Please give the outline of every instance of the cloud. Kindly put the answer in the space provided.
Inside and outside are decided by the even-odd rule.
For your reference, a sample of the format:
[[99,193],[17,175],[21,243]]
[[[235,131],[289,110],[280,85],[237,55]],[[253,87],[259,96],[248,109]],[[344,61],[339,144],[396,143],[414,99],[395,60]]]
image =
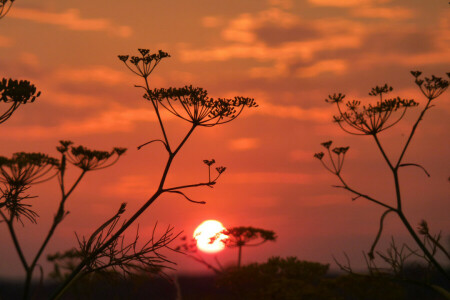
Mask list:
[[258,100],[259,107],[254,113],[265,115],[269,115],[274,117],[287,118],[305,121],[330,122],[328,121],[332,119],[333,112],[331,108],[310,108],[306,109],[299,106],[291,105],[277,105],[264,101]]
[[386,2],[386,0],[382,1],[370,0],[308,0],[308,2],[314,5],[319,6],[340,7],[351,7],[358,6],[366,4],[370,4],[376,2]]
[[313,157],[314,151],[295,150],[293,150],[289,152],[289,156],[291,160],[295,161],[299,161],[306,162],[304,161],[310,162]]
[[126,72],[118,71],[109,67],[103,66],[91,66],[84,68],[65,68],[59,69],[55,71],[54,75],[59,82],[90,82],[101,83],[109,85],[117,85],[117,84],[134,80],[134,77],[130,75]]
[[293,7],[293,0],[268,0],[268,3],[273,6],[277,6],[284,9],[289,9]]
[[[233,59],[252,59],[257,62],[272,63],[272,66],[251,66],[248,71],[250,76],[269,78],[291,76],[291,65],[300,62],[310,64],[314,70],[297,70],[298,75],[302,77],[312,77],[319,76],[326,71],[340,74],[347,68],[343,59],[336,60],[315,61],[317,54],[324,52],[328,53],[343,49],[359,49],[362,45],[362,40],[367,28],[359,22],[338,18],[317,19],[305,21],[295,14],[274,7],[252,14],[248,13],[242,14],[228,22],[222,31],[222,37],[227,44],[203,49],[191,49],[186,44],[180,54],[181,60],[186,62],[205,61],[225,61]],[[306,75],[306,71],[315,71],[310,73]]]
[[323,73],[333,73],[337,75],[342,75],[348,68],[347,64],[344,60],[340,59],[336,59],[332,60],[326,60],[320,61],[310,66],[299,68],[297,69],[296,74],[298,77],[302,78],[315,77]]
[[296,173],[270,172],[254,172],[250,173],[237,173],[229,174],[223,180],[231,183],[246,184],[309,184],[317,180],[316,176],[308,174]]
[[151,180],[155,179],[148,176],[140,175],[126,175],[121,177],[113,184],[109,185],[105,185],[101,190],[105,195],[112,196],[120,196],[129,198],[140,199],[144,199],[149,196],[150,191],[157,180]]
[[206,16],[201,19],[201,24],[206,28],[214,28],[219,26],[222,25],[223,20],[221,18],[213,16]]
[[386,19],[398,20],[403,19],[410,19],[414,17],[414,12],[410,9],[402,7],[380,7],[364,6],[362,7],[356,7],[351,10],[351,14],[357,17],[371,18]]
[[295,15],[277,8],[270,8],[255,14],[245,13],[230,21],[228,26],[222,31],[222,36],[225,40],[246,43],[252,43],[256,41],[257,37],[254,31],[259,28],[264,26],[266,24],[283,28],[289,28],[295,25],[299,22],[299,18]]
[[[32,139],[44,139],[70,135],[80,136],[103,133],[102,134],[117,132],[130,132],[140,122],[156,122],[154,110],[141,108],[131,109],[117,106],[97,115],[81,120],[76,120],[65,121],[59,124],[51,126],[43,126],[39,125],[29,126],[10,126],[8,130],[1,136],[10,139],[21,139],[25,138]],[[173,115],[163,112],[162,117],[166,119],[174,119]]]
[[13,45],[13,40],[11,38],[0,35],[0,47],[9,47]]
[[81,19],[79,10],[75,9],[70,9],[63,12],[57,13],[41,11],[41,10],[16,7],[9,13],[9,17],[19,19],[45,24],[61,26],[70,30],[79,31],[86,31],[105,32],[123,38],[131,36],[133,30],[128,26],[122,26],[113,24],[111,21],[102,18],[92,19]]
[[257,148],[259,148],[260,144],[260,142],[258,138],[238,138],[240,139],[235,139],[229,142],[229,147],[231,150],[242,151],[249,150]]
[[41,66],[39,58],[34,53],[26,52],[22,52],[19,56],[19,61],[25,65],[36,69],[37,68],[38,68]]

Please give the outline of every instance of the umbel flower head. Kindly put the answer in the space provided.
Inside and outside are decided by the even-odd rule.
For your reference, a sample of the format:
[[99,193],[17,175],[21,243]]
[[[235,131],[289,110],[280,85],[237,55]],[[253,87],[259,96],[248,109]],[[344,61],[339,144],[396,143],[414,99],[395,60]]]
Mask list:
[[195,125],[209,127],[229,122],[233,120],[240,115],[244,107],[258,107],[253,98],[239,97],[234,97],[233,99],[219,98],[215,99],[209,97],[207,91],[198,87],[186,86],[181,88],[176,88],[148,90],[144,98],[152,102],[157,108],[159,104],[176,116]]
[[[81,146],[73,147],[71,141],[60,141],[60,146],[57,147],[57,149],[63,156],[63,168],[65,168],[65,160],[84,171],[89,171],[103,169],[108,167],[116,163],[120,156],[126,152],[126,148],[115,148],[111,151],[105,151],[91,150],[85,147]],[[109,159],[114,158],[111,160]]]
[[[432,78],[426,77],[423,79],[420,78],[422,72],[418,71],[411,71],[411,74],[415,77],[415,81],[416,85],[418,85],[422,92],[430,101],[438,97],[447,89],[449,85],[448,81],[441,78],[442,77],[437,77],[432,74]],[[450,73],[447,73],[447,76],[450,77]]]
[[150,49],[138,49],[140,56],[134,56],[124,55],[119,55],[118,58],[123,62],[124,62],[128,69],[129,69],[134,73],[142,77],[147,78],[152,72],[162,59],[171,56],[169,54],[161,50],[156,53],[150,53]]
[[8,158],[0,156],[0,182],[10,186],[26,186],[43,182],[53,177],[56,173],[51,171],[56,171],[59,165],[59,161],[45,154],[39,153],[30,153],[21,152],[13,154],[12,158]]
[[321,161],[322,165],[329,171],[334,174],[338,175],[341,171],[345,160],[345,156],[349,149],[349,147],[337,147],[331,148],[333,141],[327,141],[320,144],[326,149],[326,152],[329,158],[330,163],[327,164],[324,160],[325,152],[319,152],[314,154],[314,158],[316,158]]
[[35,223],[38,215],[31,209],[31,205],[23,203],[25,199],[34,198],[23,193],[32,185],[49,180],[57,174],[59,164],[58,160],[41,153],[28,153],[20,152],[15,154],[10,158],[0,156],[0,208],[4,208],[10,216],[10,220],[16,219],[22,223],[21,216]]
[[40,96],[41,92],[38,92],[35,86],[28,81],[24,80],[16,80],[3,78],[0,84],[0,104],[3,103],[9,105],[5,112],[0,112],[0,124],[6,121],[21,104],[25,104],[28,102],[34,102],[36,98]]
[[[375,105],[369,104],[368,106],[362,105],[360,101],[355,100],[349,101],[345,104],[345,111],[341,106],[346,95],[340,93],[331,95],[324,101],[337,105],[340,114],[334,117],[334,121],[339,124],[342,129],[349,133],[357,135],[374,135],[391,127],[400,121],[405,114],[407,109],[418,105],[418,103],[411,99],[403,99],[399,97],[386,99],[382,97],[394,89],[386,84],[383,86],[375,86],[368,95],[381,98]],[[396,111],[401,113],[392,120]]]

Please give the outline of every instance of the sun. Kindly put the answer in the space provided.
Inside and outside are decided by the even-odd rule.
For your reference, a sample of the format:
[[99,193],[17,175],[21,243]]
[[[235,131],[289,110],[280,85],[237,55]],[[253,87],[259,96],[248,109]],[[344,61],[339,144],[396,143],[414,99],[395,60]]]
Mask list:
[[213,253],[218,252],[224,249],[226,247],[222,241],[229,237],[221,233],[218,238],[211,244],[211,238],[215,236],[222,231],[226,229],[219,221],[213,220],[206,220],[199,225],[194,232],[194,238],[197,242],[197,246],[200,250],[204,252]]

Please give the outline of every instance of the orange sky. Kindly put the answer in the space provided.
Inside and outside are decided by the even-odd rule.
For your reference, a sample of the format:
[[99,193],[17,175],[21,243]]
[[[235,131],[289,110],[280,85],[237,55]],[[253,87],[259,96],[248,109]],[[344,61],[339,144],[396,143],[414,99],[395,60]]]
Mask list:
[[[95,1],[17,0],[8,15],[0,21],[0,69],[3,76],[32,81],[43,93],[35,103],[23,106],[0,129],[0,155],[8,156],[17,151],[46,152],[56,156],[55,146],[60,139],[70,140],[88,147],[107,150],[114,146],[128,147],[126,155],[111,169],[90,173],[66,205],[71,213],[58,229],[48,251],[64,250],[76,243],[74,232],[88,234],[116,211],[122,202],[128,202],[128,216],[151,195],[162,170],[163,150],[155,144],[138,151],[136,146],[161,136],[152,109],[133,85],[141,82],[117,58],[118,54],[137,54],[137,48],[162,49],[173,56],[161,62],[149,80],[154,88],[191,85],[204,87],[214,97],[246,96],[255,98],[260,107],[246,111],[235,121],[219,127],[198,129],[176,160],[168,182],[187,183],[206,180],[207,172],[201,160],[213,158],[228,168],[214,189],[200,188],[189,193],[195,200],[207,201],[207,205],[197,205],[175,196],[160,198],[139,220],[142,237],[149,236],[156,221],[163,228],[170,224],[190,235],[204,219],[218,219],[226,226],[251,226],[274,230],[279,235],[278,242],[244,250],[243,262],[264,260],[273,255],[295,255],[300,259],[332,263],[332,255],[339,257],[345,250],[357,266],[362,260],[361,251],[368,250],[377,230],[381,209],[362,200],[352,202],[350,194],[331,188],[337,182],[312,155],[321,150],[320,143],[333,138],[338,145],[350,145],[343,176],[361,190],[391,201],[393,188],[387,168],[370,137],[347,136],[330,121],[335,110],[323,101],[329,93],[342,92],[353,98],[365,100],[371,87],[388,83],[394,86],[396,95],[424,102],[408,72],[416,69],[443,77],[450,68],[450,8],[447,1],[373,0],[313,0],[143,1],[131,0],[126,3],[102,0]],[[402,171],[406,213],[414,225],[424,217],[433,229],[449,233],[449,182],[448,139],[450,107],[448,93],[439,99],[420,127],[407,155],[408,160],[424,165],[432,176],[427,179],[418,168]],[[41,196],[33,201],[40,213],[39,225],[27,224],[19,233],[27,254],[34,253],[54,214],[59,194],[56,180],[32,188],[32,192]],[[0,276],[20,276],[22,272],[5,227],[0,226]],[[395,157],[417,109],[393,130],[381,137]],[[407,235],[396,218],[392,216],[387,221],[383,242],[389,241],[392,233],[402,241]],[[178,255],[170,255],[182,271],[201,271],[203,267]],[[174,140],[187,129],[185,124],[170,116],[166,120]],[[225,264],[235,259],[235,248],[218,255]]]

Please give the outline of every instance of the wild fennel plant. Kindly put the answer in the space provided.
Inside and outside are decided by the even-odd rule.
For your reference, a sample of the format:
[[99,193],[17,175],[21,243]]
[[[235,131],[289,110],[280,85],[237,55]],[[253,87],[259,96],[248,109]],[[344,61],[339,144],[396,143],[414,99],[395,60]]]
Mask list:
[[[174,159],[196,129],[200,127],[212,127],[230,122],[237,118],[245,108],[252,108],[257,106],[253,98],[235,97],[231,99],[209,97],[207,91],[199,87],[185,86],[180,88],[156,89],[151,89],[149,82],[149,76],[162,60],[171,56],[162,50],[152,54],[149,49],[139,49],[139,56],[119,55],[119,58],[129,70],[142,79],[142,84],[136,86],[144,91],[143,97],[153,108],[157,118],[162,137],[158,139],[154,139],[138,147],[139,149],[152,143],[161,143],[167,155],[167,159],[159,180],[158,186],[151,197],[143,203],[141,207],[128,219],[124,221],[122,225],[117,228],[111,228],[111,223],[117,221],[126,209],[122,206],[114,218],[109,220],[101,226],[88,238],[83,240],[90,242],[96,240],[96,247],[85,247],[81,249],[83,254],[80,263],[70,274],[53,295],[51,299],[58,299],[72,282],[75,279],[94,266],[99,264],[98,261],[107,256],[105,252],[120,238],[128,227],[135,222],[138,217],[157,199],[163,194],[172,193],[177,194],[194,203],[205,203],[193,200],[185,193],[185,189],[204,186],[213,187],[222,173],[225,171],[225,167],[216,167],[217,175],[212,178],[210,170],[212,163],[208,165],[209,175],[207,181],[198,183],[188,183],[177,186],[166,186],[166,180]],[[190,128],[179,142],[170,141],[165,122],[161,115],[161,110],[166,110],[182,120],[191,124]],[[103,236],[99,241],[99,235]]]
[[[413,99],[404,99],[399,97],[391,98],[386,98],[387,94],[393,91],[392,87],[387,85],[374,87],[368,95],[379,99],[375,105],[361,105],[360,101],[355,100],[344,103],[345,95],[340,93],[329,96],[326,102],[336,105],[339,114],[333,120],[346,132],[353,135],[363,135],[372,137],[386,164],[393,177],[395,192],[396,205],[391,205],[384,201],[361,192],[349,185],[343,178],[342,169],[349,147],[332,147],[332,141],[321,143],[326,151],[317,153],[313,156],[320,160],[324,167],[338,178],[341,184],[334,187],[345,189],[355,195],[354,200],[362,198],[384,208],[384,212],[380,218],[379,230],[368,254],[370,259],[374,259],[374,250],[382,234],[384,221],[387,215],[393,213],[397,215],[417,245],[423,253],[423,257],[446,278],[450,280],[449,274],[440,263],[436,260],[434,251],[430,251],[430,246],[443,250],[438,239],[425,239],[423,242],[410,223],[403,210],[403,199],[400,186],[399,173],[400,169],[407,167],[417,167],[421,169],[429,176],[425,168],[419,164],[404,161],[405,154],[409,147],[419,125],[422,121],[425,114],[435,105],[436,99],[444,93],[449,86],[449,82],[442,78],[434,76],[422,78],[420,71],[412,71],[411,73],[415,79],[415,83],[427,100],[402,147],[399,157],[395,160],[387,153],[379,138],[380,133],[396,125],[405,115],[408,110],[419,105]],[[324,159],[325,155],[330,159],[326,163]],[[419,234],[426,235],[423,231],[419,230]],[[446,255],[448,259],[448,255],[444,250]],[[450,77],[450,73],[446,74]]]

